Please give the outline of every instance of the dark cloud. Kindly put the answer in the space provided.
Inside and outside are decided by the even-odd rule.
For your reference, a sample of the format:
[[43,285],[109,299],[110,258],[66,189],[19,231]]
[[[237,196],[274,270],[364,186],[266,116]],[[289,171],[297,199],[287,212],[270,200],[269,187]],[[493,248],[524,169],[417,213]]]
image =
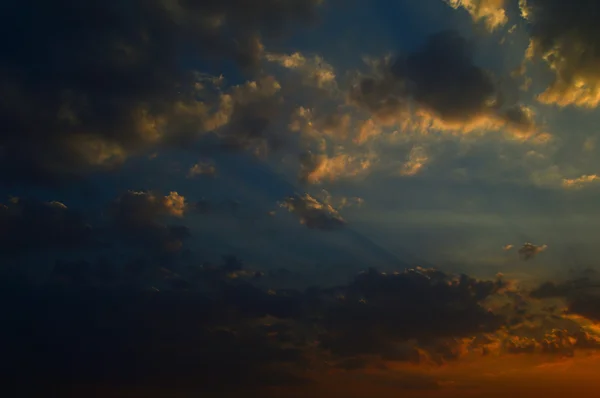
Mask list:
[[567,303],[567,312],[580,315],[596,321],[600,321],[600,280],[596,274],[585,275],[571,279],[558,282],[546,282],[540,285],[531,291],[530,295],[537,299],[560,298],[565,299]]
[[281,207],[285,208],[300,219],[300,223],[306,225],[308,228],[325,230],[329,231],[345,227],[346,223],[337,212],[330,204],[321,202],[315,198],[308,194],[301,195],[297,194],[289,197],[280,203]]
[[219,125],[213,104],[204,98],[202,78],[194,71],[212,59],[233,61],[244,68],[254,67],[262,51],[261,36],[277,37],[296,25],[314,22],[320,0],[260,1],[249,4],[239,0],[214,1],[132,0],[123,5],[121,1],[112,0],[85,5],[73,0],[62,0],[50,3],[38,0],[2,4],[0,41],[3,52],[0,58],[0,118],[3,122],[0,138],[0,160],[2,181],[14,181],[25,178],[47,183],[49,178],[78,175],[89,169],[118,165],[127,155],[164,141],[172,142],[195,136],[198,132],[210,131]]
[[436,118],[448,126],[457,126],[462,128],[485,121],[492,126],[506,126],[511,129],[522,132],[532,132],[534,125],[531,114],[523,106],[506,104],[499,86],[499,81],[488,71],[476,65],[473,58],[474,51],[472,43],[454,31],[443,31],[430,36],[422,47],[413,53],[398,56],[395,60],[388,59],[376,64],[378,76],[362,76],[350,92],[350,100],[360,106],[367,109],[383,122],[392,122],[410,117],[411,112],[423,112]]
[[524,243],[522,247],[519,249],[518,253],[521,258],[525,261],[532,259],[547,248],[547,245],[542,245],[538,246],[531,243]]
[[[255,326],[240,316],[231,321],[227,321],[227,313],[243,303],[230,300],[226,303],[197,294],[139,293],[124,291],[101,291],[95,290],[42,288],[35,290],[2,292],[2,309],[7,328],[3,328],[3,357],[1,361],[3,386],[7,387],[19,385],[20,392],[28,391],[35,396],[51,389],[61,396],[76,396],[75,390],[86,385],[94,391],[107,389],[109,396],[132,389],[159,390],[163,388],[172,393],[189,391],[221,393],[243,387],[247,389],[272,385],[295,385],[306,381],[286,369],[287,364],[299,366],[303,360],[302,351],[292,346],[285,347],[273,341],[263,328]],[[35,385],[24,382],[36,379]]]
[[499,95],[492,76],[488,72],[474,64],[473,57],[473,49],[470,43],[458,33],[449,31],[437,33],[429,38],[422,49],[405,57],[400,57],[391,68],[396,78],[406,82],[414,99],[420,104],[438,115],[442,120],[450,122],[463,122],[483,113],[494,111],[498,105]]
[[479,281],[464,275],[456,279],[439,271],[429,270],[410,270],[394,275],[386,275],[372,269],[356,278],[351,284],[338,290],[338,303],[326,311],[324,322],[327,332],[321,339],[324,347],[339,356],[378,355],[397,360],[418,360],[417,347],[430,345],[434,351],[443,348],[434,343],[440,339],[472,336],[478,333],[493,332],[503,325],[504,319],[488,311],[481,305],[482,301],[502,288],[505,284],[501,281]]
[[[267,386],[298,386],[311,381],[306,377],[316,358],[323,358],[339,369],[355,371],[373,364],[373,360],[443,363],[460,359],[466,349],[487,354],[494,349],[504,353],[544,353],[571,357],[577,349],[599,349],[598,339],[574,323],[549,312],[539,315],[528,306],[527,298],[509,290],[510,285],[501,278],[485,281],[464,275],[456,276],[432,269],[413,269],[387,274],[370,269],[358,275],[345,285],[326,289],[314,287],[303,291],[262,287],[269,284],[237,257],[225,256],[220,264],[214,265],[194,261],[165,263],[151,257],[118,263],[106,260],[57,262],[51,280],[35,287],[3,278],[0,303],[6,325],[0,333],[4,355],[0,361],[3,381],[14,383],[36,380],[34,387],[60,390],[81,386],[110,391],[108,395],[125,390],[146,389],[224,394],[240,389],[257,392]],[[581,300],[571,302],[571,312],[591,317],[593,306],[584,307]],[[531,293],[535,297],[565,295],[571,288],[566,285],[554,293]],[[521,321],[511,322],[511,316],[519,310],[524,310]],[[493,300],[505,300],[509,305],[498,309]]]
[[91,226],[85,222],[83,215],[76,211],[70,209],[65,205],[59,202],[40,202],[24,199],[13,198],[5,205],[0,204],[0,249],[3,255],[8,255],[43,249],[75,249],[91,244],[93,230]]
[[599,71],[600,57],[596,49],[600,44],[600,30],[596,22],[600,14],[600,4],[594,0],[586,0],[574,2],[555,0],[526,0],[521,2],[522,15],[526,18],[531,39],[528,57],[535,60],[544,60],[554,73],[554,80],[546,90],[538,97],[542,102],[553,103],[563,106],[571,105],[594,108],[598,106],[600,99],[600,75]]
[[186,209],[185,198],[176,192],[172,192],[167,196],[162,197],[151,192],[141,192],[129,191],[119,196],[110,206],[109,209],[111,228],[122,239],[127,242],[168,251],[176,251],[181,249],[184,240],[190,236],[189,228],[182,226],[165,224],[165,219],[169,217],[182,217]]

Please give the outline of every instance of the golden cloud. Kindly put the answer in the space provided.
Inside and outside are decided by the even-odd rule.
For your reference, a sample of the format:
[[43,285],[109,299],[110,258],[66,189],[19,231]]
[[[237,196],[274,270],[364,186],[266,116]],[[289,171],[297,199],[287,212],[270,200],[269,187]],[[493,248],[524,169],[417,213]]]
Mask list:
[[424,148],[416,146],[411,149],[406,162],[403,166],[400,174],[404,176],[413,176],[419,173],[423,168],[429,160]]
[[336,89],[336,75],[332,66],[326,62],[319,56],[315,56],[308,58],[298,52],[291,54],[275,54],[269,53],[265,55],[267,61],[276,63],[287,69],[293,70],[301,75],[305,84],[315,86],[319,88]]
[[503,26],[508,22],[508,18],[506,14],[506,0],[444,0],[447,4],[456,9],[461,7],[468,11],[475,22],[483,22],[489,31],[493,31]]
[[539,101],[546,104],[553,104],[563,107],[571,105],[586,108],[596,108],[600,103],[600,58],[595,50],[598,44],[598,32],[595,21],[597,17],[595,2],[586,0],[576,3],[559,0],[519,0],[521,15],[530,25],[531,34],[530,43],[526,53],[526,60],[543,60],[554,74],[554,80],[545,91],[538,96]]
[[599,175],[593,174],[590,175],[583,175],[577,178],[569,179],[565,178],[562,182],[562,186],[567,189],[579,189],[583,188],[596,181],[600,179]]

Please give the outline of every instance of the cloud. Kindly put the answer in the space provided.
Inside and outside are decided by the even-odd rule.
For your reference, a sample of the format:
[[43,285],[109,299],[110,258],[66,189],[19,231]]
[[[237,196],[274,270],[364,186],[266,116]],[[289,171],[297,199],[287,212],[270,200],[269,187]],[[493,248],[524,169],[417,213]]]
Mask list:
[[93,241],[93,227],[85,222],[83,215],[60,202],[45,202],[16,198],[12,198],[6,205],[0,204],[0,247],[4,255],[25,253],[29,251],[47,249],[75,249],[90,245]]
[[279,148],[282,144],[282,136],[271,129],[272,122],[276,115],[283,113],[282,107],[282,99],[279,94],[282,87],[279,81],[272,76],[263,76],[256,80],[232,87],[229,93],[222,94],[220,100],[223,117],[226,121],[217,132],[225,148],[236,150],[250,150],[257,154],[263,154],[274,148]]
[[209,161],[200,162],[193,165],[189,170],[187,174],[188,178],[193,178],[202,175],[214,176],[216,173],[216,168],[213,163]]
[[361,156],[355,156],[343,153],[335,154],[330,156],[326,154],[315,154],[311,152],[307,152],[300,156],[300,164],[299,181],[313,184],[317,184],[328,181],[333,181],[340,178],[354,177],[362,174],[368,171],[373,162],[367,157]]
[[533,258],[543,251],[547,250],[547,245],[545,245],[537,246],[531,243],[525,243],[519,250],[518,252],[522,259],[526,261],[531,259]]
[[300,219],[300,223],[305,225],[309,228],[329,231],[338,229],[344,227],[346,223],[336,210],[329,204],[321,202],[307,193],[308,194],[290,196],[280,203],[281,207],[286,209],[291,213],[295,215]]
[[520,0],[521,15],[527,20],[530,37],[530,43],[526,56],[528,60],[540,60],[546,63],[554,75],[553,81],[545,91],[539,95],[538,100],[543,103],[561,106],[567,106],[571,105],[586,108],[596,108],[600,102],[600,75],[599,71],[600,59],[595,50],[598,46],[599,34],[596,22],[598,11],[598,4],[593,0],[587,0],[575,3],[558,0]]
[[483,22],[488,30],[493,31],[503,26],[508,22],[508,18],[506,14],[506,0],[444,0],[447,4],[456,9],[461,7],[468,11],[475,22]]
[[502,326],[503,320],[480,305],[483,301],[503,287],[503,281],[478,281],[465,275],[457,279],[440,271],[423,269],[413,269],[389,275],[371,269],[355,278],[349,285],[335,290],[338,296],[337,303],[327,309],[324,321],[327,332],[321,336],[323,349],[332,351],[336,356],[345,357],[368,355],[378,355],[389,360],[418,361],[420,349],[430,348],[432,356],[437,353],[450,360],[453,353],[442,354],[443,345],[442,338],[456,338],[494,331]]
[[503,248],[501,248],[505,251],[508,251],[512,249],[515,246],[511,244],[506,244],[508,245],[503,246]]
[[[567,356],[572,357],[582,350],[598,350],[600,346],[599,330],[594,329],[594,297],[590,294],[583,300],[578,300],[578,286],[566,284],[555,293],[532,293],[530,298],[501,277],[491,280],[481,280],[465,275],[454,275],[433,269],[416,268],[390,273],[383,273],[371,268],[355,276],[349,283],[329,288],[310,288],[304,291],[266,287],[275,281],[249,268],[235,256],[225,256],[219,265],[156,261],[150,258],[116,265],[104,260],[93,262],[60,262],[55,265],[54,277],[63,278],[61,283],[10,286],[0,289],[2,308],[6,321],[15,327],[3,328],[1,338],[12,343],[5,352],[3,374],[19,381],[35,376],[39,387],[70,388],[74,385],[88,385],[101,392],[142,389],[174,392],[179,390],[223,394],[236,391],[256,392],[275,387],[289,388],[311,383],[324,383],[323,379],[311,380],[315,374],[327,370],[328,378],[340,371],[352,372],[353,377],[387,369],[397,372],[407,365],[415,372],[446,369],[463,360],[470,366],[490,357],[500,361],[513,354],[527,355],[546,354],[538,360],[543,363]],[[568,297],[569,313],[544,309],[538,302],[554,295]],[[435,378],[423,388],[440,387]],[[244,353],[241,363],[231,355]],[[40,345],[49,348],[41,352],[32,348]],[[106,274],[112,274],[112,282],[107,284]],[[586,282],[579,285],[591,287],[592,283]]]
[[365,109],[381,124],[426,132],[432,130],[463,134],[475,131],[505,131],[515,138],[526,139],[536,135],[536,128],[533,111],[523,105],[506,103],[496,80],[492,74],[474,63],[472,44],[455,31],[445,31],[431,35],[420,49],[410,54],[402,54],[394,59],[387,57],[372,64],[374,71],[373,75],[358,76],[349,93],[349,101],[360,108]]
[[409,154],[406,162],[404,163],[400,174],[404,176],[413,176],[421,172],[423,168],[429,160],[424,148],[417,146],[412,148]]
[[[270,296],[263,292],[241,286],[222,289],[223,299],[211,298],[201,294],[171,294],[164,292],[142,293],[122,290],[90,290],[61,288],[59,296],[47,288],[38,289],[28,288],[25,295],[2,289],[2,310],[13,327],[2,330],[2,337],[11,343],[2,362],[3,380],[22,383],[22,389],[38,395],[48,388],[70,395],[77,391],[85,395],[103,390],[110,396],[135,391],[144,393],[197,391],[209,396],[233,393],[243,388],[245,393],[270,386],[295,386],[308,381],[289,370],[302,367],[304,352],[290,344],[286,346],[268,334],[278,326],[266,327],[257,314],[247,312],[249,308],[257,310],[281,301],[278,297]],[[236,314],[235,331],[227,318],[226,313]],[[30,377],[37,379],[36,385],[28,387],[24,380]],[[285,329],[278,328],[282,339],[287,335]],[[232,351],[242,355],[237,359],[231,356]],[[32,346],[44,346],[45,350],[34,350]],[[272,309],[286,304],[275,304]]]
[[123,240],[132,243],[168,251],[176,251],[181,248],[184,240],[191,235],[188,228],[181,226],[164,225],[162,220],[171,217],[181,218],[187,209],[187,205],[184,197],[175,192],[163,197],[151,192],[144,192],[128,191],[117,198],[109,207],[111,227]]
[[[38,182],[60,181],[64,176],[75,176],[92,169],[118,166],[128,156],[163,142],[180,142],[215,127],[214,104],[202,98],[203,78],[189,67],[198,56],[208,59],[232,61],[245,70],[257,66],[262,56],[261,38],[279,36],[296,26],[309,24],[316,19],[321,0],[294,0],[279,4],[266,0],[255,2],[250,9],[238,0],[214,1],[191,1],[135,0],[126,8],[117,0],[104,1],[92,7],[81,7],[77,1],[64,0],[50,4],[44,1],[33,0],[5,9],[0,35],[4,52],[1,60],[0,89],[4,94],[0,106],[0,116],[4,124],[0,145],[1,179],[15,181],[25,178]],[[31,8],[39,11],[32,17]]]
[[[561,298],[565,300],[567,305],[565,312],[571,318],[585,325],[586,318],[589,325],[590,321],[597,329],[597,324],[600,320],[600,302],[598,298],[598,290],[600,287],[600,281],[598,278],[597,271],[591,270],[593,272],[588,272],[584,274],[578,275],[574,278],[556,282],[544,282],[531,291],[530,296],[537,299],[544,299]],[[583,320],[577,317],[583,317]]]
[[562,182],[562,186],[567,189],[580,189],[585,187],[597,180],[600,179],[597,175],[593,174],[591,175],[583,175],[577,178],[569,179],[565,178]]
[[324,61],[324,59],[317,55],[307,59],[303,54],[297,52],[288,55],[284,54],[266,54],[265,57],[269,62],[273,62],[278,64],[285,68],[295,71],[302,76],[304,84],[315,86],[319,88],[334,90],[336,87],[336,75],[332,66]]

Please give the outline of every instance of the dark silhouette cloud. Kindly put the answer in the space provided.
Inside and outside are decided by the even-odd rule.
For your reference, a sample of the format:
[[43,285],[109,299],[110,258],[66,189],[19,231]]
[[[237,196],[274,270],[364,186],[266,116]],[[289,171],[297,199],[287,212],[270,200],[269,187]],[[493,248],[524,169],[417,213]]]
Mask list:
[[519,256],[525,261],[527,261],[534,258],[540,253],[547,249],[547,245],[542,245],[538,246],[527,242],[522,245],[518,252]]
[[539,299],[554,298],[561,298],[567,301],[567,312],[580,315],[595,321],[600,321],[600,279],[594,274],[592,275],[583,275],[572,279],[556,282],[546,282],[541,284],[531,291],[530,295],[535,298]]
[[592,108],[597,107],[600,101],[600,75],[599,71],[600,59],[596,49],[600,43],[600,31],[596,22],[600,14],[600,4],[594,0],[586,0],[575,2],[556,0],[527,0],[520,2],[522,14],[528,23],[528,29],[531,39],[530,46],[527,53],[528,58],[534,60],[544,60],[554,73],[554,80],[546,90],[539,96],[539,100],[545,103],[551,103],[563,106],[571,105]]
[[[338,303],[330,307],[325,316],[324,321],[328,332],[321,337],[324,347],[341,356],[368,355],[379,355],[399,359],[414,360],[418,344],[428,345],[438,339],[463,337],[496,330],[503,325],[504,319],[488,311],[481,305],[482,301],[502,288],[504,284],[501,280],[493,281],[479,281],[464,275],[457,279],[440,271],[428,270],[408,270],[398,274],[386,275],[371,269],[357,277],[352,283],[338,290]],[[411,341],[416,341],[413,347],[401,344]]]
[[459,128],[468,128],[483,123],[494,129],[503,126],[520,133],[533,132],[535,126],[531,112],[521,105],[506,104],[498,80],[488,71],[476,65],[473,58],[474,50],[472,43],[455,31],[442,31],[429,37],[421,48],[410,54],[401,54],[395,59],[387,59],[376,65],[378,76],[362,76],[350,92],[350,100],[357,105],[369,110],[377,118],[385,123],[401,121],[410,117],[413,112],[424,113],[437,119],[447,126],[455,126]]
[[[283,2],[263,0],[250,4],[237,0],[215,1],[132,0],[125,2],[111,0],[84,5],[78,1],[62,0],[50,3],[39,0],[21,1],[9,1],[1,6],[0,41],[3,52],[0,58],[0,118],[3,122],[0,134],[0,160],[2,181],[16,181],[23,179],[46,182],[67,176],[76,176],[87,170],[118,165],[130,154],[161,142],[174,142],[219,127],[220,116],[212,114],[216,105],[203,92],[203,78],[196,70],[212,59],[232,61],[244,69],[255,67],[262,51],[261,36],[278,37],[295,26],[314,22],[320,0],[295,0]],[[252,134],[260,128],[262,117],[259,112],[251,121],[246,117],[236,119],[255,125],[247,133]]]
[[13,198],[5,205],[0,204],[0,249],[3,255],[8,255],[43,249],[70,249],[79,248],[91,244],[93,229],[79,212],[70,209],[61,202],[41,202],[25,199]]
[[109,210],[111,218],[111,227],[123,240],[136,243],[143,246],[157,248],[169,251],[176,251],[181,249],[184,240],[190,236],[189,228],[183,226],[166,225],[163,220],[167,217],[182,217],[186,209],[185,198],[176,192],[172,192],[167,196],[162,197],[150,192],[142,192],[128,191],[120,196],[110,205]]

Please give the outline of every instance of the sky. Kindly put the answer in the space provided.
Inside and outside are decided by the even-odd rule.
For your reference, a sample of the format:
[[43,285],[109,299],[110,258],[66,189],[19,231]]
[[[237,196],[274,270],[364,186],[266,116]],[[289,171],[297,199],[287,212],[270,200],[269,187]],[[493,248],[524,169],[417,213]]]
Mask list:
[[107,0],[103,2],[8,0],[0,2],[0,298],[3,385],[22,394],[113,397],[259,396],[264,397],[462,397],[595,396],[600,368],[600,279],[595,262],[599,255],[600,144],[596,131],[600,116],[600,3],[594,0],[261,0]]

